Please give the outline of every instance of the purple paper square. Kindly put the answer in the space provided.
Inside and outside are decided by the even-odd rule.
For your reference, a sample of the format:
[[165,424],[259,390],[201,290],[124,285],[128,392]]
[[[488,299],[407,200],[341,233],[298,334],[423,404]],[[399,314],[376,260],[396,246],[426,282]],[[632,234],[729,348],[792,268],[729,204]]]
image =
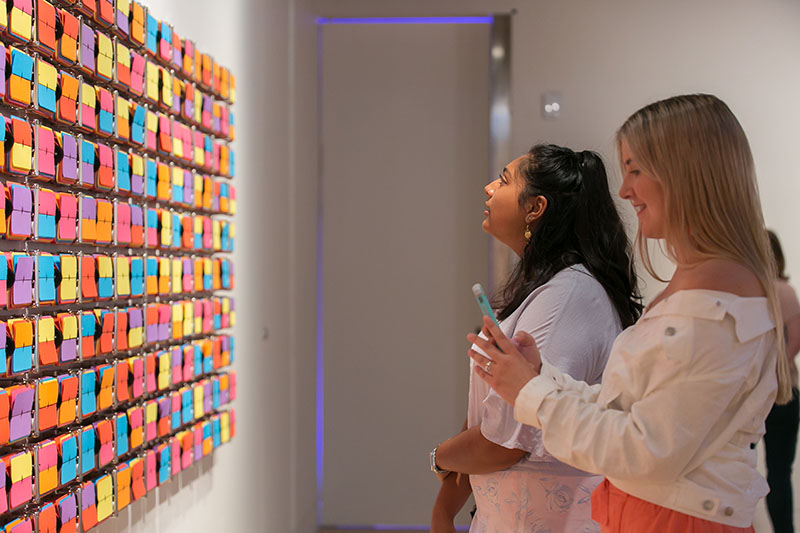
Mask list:
[[149,343],[152,343],[158,341],[158,324],[151,324],[146,326],[146,338]]
[[125,35],[129,35],[129,20],[125,13],[121,10],[116,10],[116,24],[119,30]]
[[77,140],[72,135],[62,134],[63,153],[64,155],[61,164],[63,177],[67,180],[76,181],[78,177],[78,151]]
[[90,482],[82,487],[81,496],[81,505],[82,509],[86,509],[96,504],[96,490],[94,482]]
[[163,400],[159,401],[158,405],[159,409],[159,419],[168,418],[171,414],[171,402],[168,398]]
[[19,392],[12,403],[9,430],[9,441],[16,441],[30,435],[32,422],[32,410],[34,395],[34,390],[30,388]]
[[131,226],[144,226],[143,211],[141,207],[136,205],[131,205]]
[[131,174],[131,190],[133,194],[138,195],[142,195],[144,190],[144,177],[140,175],[135,174]]
[[12,302],[16,305],[27,305],[32,303],[33,297],[33,279],[34,257],[26,255],[22,256],[18,256],[14,258],[14,266],[15,280],[12,289]]
[[95,69],[95,55],[94,51],[95,47],[95,34],[93,29],[89,26],[82,23],[81,26],[81,42],[80,46],[81,54],[81,65],[87,69],[94,71]]
[[32,232],[32,191],[28,187],[16,184],[9,184],[11,191],[12,214],[11,214],[9,231],[12,235],[25,236],[30,236]]
[[6,80],[5,76],[6,68],[6,50],[4,46],[0,43],[0,94],[5,95],[6,91]]
[[97,208],[95,199],[90,197],[83,197],[81,203],[81,218],[85,220],[97,220],[96,212]]
[[143,314],[141,308],[131,308],[128,313],[129,328],[132,329],[144,326],[143,325]]
[[159,324],[158,327],[158,335],[157,339],[160,341],[166,341],[169,337],[169,324]]
[[59,501],[59,513],[63,524],[77,517],[77,504],[75,494],[71,494]]
[[209,382],[204,385],[204,413],[210,413],[212,409],[212,384],[213,383]]
[[77,353],[78,339],[66,339],[62,341],[61,347],[60,358],[61,362],[66,362],[75,360],[77,357]]

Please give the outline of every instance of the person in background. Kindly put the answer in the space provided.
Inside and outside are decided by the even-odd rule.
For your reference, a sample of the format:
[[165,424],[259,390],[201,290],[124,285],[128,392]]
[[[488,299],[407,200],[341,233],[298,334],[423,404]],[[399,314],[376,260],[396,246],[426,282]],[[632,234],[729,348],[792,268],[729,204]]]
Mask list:
[[786,355],[789,363],[792,388],[792,399],[787,405],[774,405],[766,420],[765,449],[768,482],[770,491],[766,498],[767,508],[775,533],[793,533],[793,493],[791,480],[792,468],[796,450],[800,409],[798,398],[798,376],[794,358],[800,350],[800,302],[785,273],[785,259],[779,239],[773,231],[768,231],[771,246],[777,267],[776,287],[781,306],[786,342]]
[[[521,257],[500,296],[498,318],[504,331],[511,335],[521,330],[532,334],[542,346],[543,356],[553,365],[577,380],[598,383],[614,340],[621,329],[634,323],[641,311],[631,259],[631,247],[610,193],[605,168],[598,154],[588,151],[577,153],[568,148],[552,145],[538,145],[507,165],[499,177],[484,188],[487,198],[483,229]],[[461,432],[435,448],[431,455],[432,470],[444,478],[433,510],[431,533],[454,532],[454,518],[472,491],[478,507],[470,528],[471,532],[599,532],[599,526],[591,520],[589,495],[602,478],[560,463],[543,449],[540,430],[514,421],[512,408],[471,372],[468,402],[468,420]]]
[[623,177],[619,195],[632,203],[638,218],[637,245],[648,272],[656,274],[648,255],[647,239],[663,240],[665,250],[677,267],[666,288],[649,305],[637,323],[617,337],[600,385],[591,385],[575,380],[539,357],[535,340],[522,332],[512,343],[500,328],[483,319],[492,342],[469,333],[468,338],[486,353],[470,350],[476,373],[514,407],[515,420],[541,428],[545,448],[560,461],[607,478],[592,494],[592,515],[606,533],[739,533],[750,532],[756,504],[769,490],[758,470],[756,444],[764,434],[764,422],[774,402],[787,403],[792,394],[778,295],[774,281],[777,275],[762,214],[752,153],[741,125],[726,104],[713,95],[676,96],[646,106],[627,119],[616,135]]

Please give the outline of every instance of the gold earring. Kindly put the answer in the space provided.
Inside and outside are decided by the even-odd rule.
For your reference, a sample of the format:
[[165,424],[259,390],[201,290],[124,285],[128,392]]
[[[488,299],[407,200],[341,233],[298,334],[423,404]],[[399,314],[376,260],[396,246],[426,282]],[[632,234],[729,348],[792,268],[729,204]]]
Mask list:
[[529,224],[526,224],[526,226],[524,234],[526,241],[529,241],[532,235],[530,230],[529,228]]

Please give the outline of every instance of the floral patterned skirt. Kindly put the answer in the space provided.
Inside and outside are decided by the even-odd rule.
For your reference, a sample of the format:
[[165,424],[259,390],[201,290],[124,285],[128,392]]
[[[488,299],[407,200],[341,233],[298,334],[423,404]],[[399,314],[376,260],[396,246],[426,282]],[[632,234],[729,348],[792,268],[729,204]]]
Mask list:
[[561,475],[557,473],[522,470],[506,470],[484,475],[471,475],[470,479],[477,508],[470,529],[470,533],[601,533],[600,525],[591,519],[591,493],[603,480],[602,476]]

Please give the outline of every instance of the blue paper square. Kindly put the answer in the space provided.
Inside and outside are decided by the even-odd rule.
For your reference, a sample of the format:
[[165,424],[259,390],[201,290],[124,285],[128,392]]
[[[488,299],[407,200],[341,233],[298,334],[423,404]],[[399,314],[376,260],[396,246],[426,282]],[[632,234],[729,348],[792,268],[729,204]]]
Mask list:
[[38,89],[38,103],[39,107],[48,111],[52,113],[56,113],[56,95],[55,91],[49,88],[39,84]]
[[95,372],[91,370],[82,373],[81,378],[81,399],[80,403],[82,416],[86,416],[96,412],[96,381]]
[[73,437],[63,441],[61,451],[62,460],[59,479],[61,485],[68,483],[76,478],[77,474],[77,439]]
[[129,448],[128,443],[128,421],[127,416],[123,414],[116,418],[116,423],[117,455],[120,456],[128,452]]
[[96,437],[94,427],[89,427],[81,431],[81,473],[85,474],[95,468],[95,455]]

